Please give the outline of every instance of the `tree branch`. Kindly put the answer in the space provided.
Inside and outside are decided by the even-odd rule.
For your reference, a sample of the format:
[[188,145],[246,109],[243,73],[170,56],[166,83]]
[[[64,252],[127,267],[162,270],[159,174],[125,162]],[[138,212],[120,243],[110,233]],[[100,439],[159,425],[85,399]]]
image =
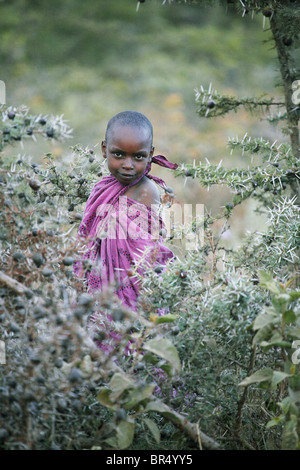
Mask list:
[[29,289],[25,286],[14,279],[7,275],[2,271],[0,271],[0,282],[3,283],[20,295],[22,295],[26,294],[24,293],[29,291]]

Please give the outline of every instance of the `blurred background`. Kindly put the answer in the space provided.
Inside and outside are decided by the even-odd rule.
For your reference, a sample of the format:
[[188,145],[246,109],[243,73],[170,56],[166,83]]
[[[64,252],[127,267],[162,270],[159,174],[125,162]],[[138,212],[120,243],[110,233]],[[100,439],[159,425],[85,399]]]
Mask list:
[[[212,120],[201,118],[196,115],[195,89],[202,86],[207,89],[210,83],[219,93],[241,96],[277,95],[281,90],[274,87],[279,74],[275,51],[262,16],[238,15],[232,5],[220,6],[213,2],[213,6],[173,4],[159,0],[148,0],[137,9],[137,0],[50,0],[0,0],[0,79],[6,82],[7,105],[18,106],[23,104],[29,107],[32,114],[46,114],[63,115],[73,129],[73,138],[62,144],[41,141],[34,145],[28,143],[23,149],[18,142],[12,152],[31,154],[38,163],[42,162],[42,156],[50,150],[59,159],[68,160],[72,152],[70,147],[78,143],[83,146],[94,147],[103,139],[107,122],[111,116],[125,109],[137,110],[147,115],[153,124],[155,152],[164,154],[172,161],[179,163],[220,162],[227,167],[247,167],[253,164],[249,156],[231,153],[227,147],[228,138],[247,134],[272,140],[282,137],[279,130],[260,117],[250,116],[243,111]],[[204,203],[206,209],[214,214],[232,198],[227,188],[213,187],[209,192],[196,181],[173,177],[172,172],[153,165],[153,173],[162,176],[175,190],[177,198],[186,203]],[[249,201],[235,208],[232,218],[232,242],[237,243],[247,229],[263,229],[263,218],[253,213],[253,203]]]

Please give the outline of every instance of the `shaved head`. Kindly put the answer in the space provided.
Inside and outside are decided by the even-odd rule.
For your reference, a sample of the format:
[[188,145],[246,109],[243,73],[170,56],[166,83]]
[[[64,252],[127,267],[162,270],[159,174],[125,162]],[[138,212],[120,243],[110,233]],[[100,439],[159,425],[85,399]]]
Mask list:
[[141,113],[134,111],[124,111],[117,114],[110,119],[107,125],[105,137],[107,143],[115,129],[119,126],[129,126],[138,128],[142,128],[149,131],[149,139],[151,139],[150,143],[152,146],[153,136],[153,128],[151,123],[146,116]]

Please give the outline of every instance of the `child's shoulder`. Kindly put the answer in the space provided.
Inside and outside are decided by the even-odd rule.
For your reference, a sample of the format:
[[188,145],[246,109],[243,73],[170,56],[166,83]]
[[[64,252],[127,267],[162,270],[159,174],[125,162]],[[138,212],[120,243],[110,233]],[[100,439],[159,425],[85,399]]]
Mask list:
[[145,176],[138,184],[129,189],[129,191],[125,194],[140,203],[150,206],[153,204],[160,204],[160,193],[156,184],[147,177]]

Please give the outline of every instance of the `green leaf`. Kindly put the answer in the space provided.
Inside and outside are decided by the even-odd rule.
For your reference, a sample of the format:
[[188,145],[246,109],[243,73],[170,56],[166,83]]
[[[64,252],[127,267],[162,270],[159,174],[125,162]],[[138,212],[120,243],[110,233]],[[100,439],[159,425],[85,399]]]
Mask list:
[[287,334],[289,335],[287,336],[290,336],[294,338],[300,339],[300,327],[293,327],[293,328],[288,330]]
[[111,397],[114,401],[115,400],[126,390],[133,387],[133,382],[124,374],[118,372],[113,375],[113,376],[110,382],[111,393]]
[[169,340],[165,339],[153,339],[144,344],[143,349],[154,353],[160,357],[168,361],[175,369],[180,372],[181,366],[177,350],[174,346]]
[[279,371],[275,371],[274,370],[273,375],[271,382],[271,387],[275,389],[278,384],[282,381],[288,377],[291,377],[291,374],[288,374],[284,372]]
[[132,442],[134,437],[134,432],[135,424],[134,422],[124,421],[125,420],[121,421],[117,427],[116,432],[116,436],[118,447],[119,450],[125,449],[130,446]]
[[296,423],[292,420],[290,420],[286,422],[283,432],[281,446],[282,450],[296,450],[297,447],[299,443],[299,439],[296,428]]
[[110,398],[111,391],[108,388],[104,387],[102,388],[101,388],[97,396],[98,401],[104,406],[110,409],[110,410],[114,410],[118,408],[118,407]]
[[289,309],[291,310],[286,310],[283,315],[283,317],[284,323],[288,324],[293,323],[296,321],[296,315],[293,310]]
[[266,288],[271,292],[275,294],[280,294],[282,291],[278,283],[274,280],[272,275],[271,274],[261,270],[259,272],[260,285]]
[[253,383],[258,383],[272,380],[273,372],[274,371],[270,368],[267,368],[256,371],[255,373],[248,377],[243,380],[243,381],[239,383],[239,386],[247,386]]
[[261,341],[260,344],[261,347],[268,348],[275,346],[287,347],[291,347],[291,343],[287,341],[283,340],[283,338],[281,334],[277,331],[275,331],[275,332],[272,336],[269,341]]
[[278,405],[282,410],[285,414],[287,414],[290,408],[291,404],[291,399],[290,397],[286,397],[280,402],[278,402]]
[[281,341],[275,340],[277,341],[268,342],[264,341],[260,343],[260,346],[264,348],[268,348],[268,349],[275,346],[284,347],[291,347],[291,343],[290,343],[286,341]]
[[148,353],[147,351],[143,357],[143,359],[144,361],[149,363],[153,365],[157,365],[160,359],[153,355],[153,353],[149,351]]
[[289,395],[291,400],[295,403],[300,403],[300,391],[294,390],[290,388],[289,389]]
[[258,330],[270,324],[275,323],[273,322],[277,319],[276,318],[275,316],[270,314],[263,313],[259,315],[258,315],[255,320],[253,325],[253,329],[256,330]]
[[148,398],[152,395],[155,385],[147,385],[141,388],[134,389],[130,392],[128,397],[125,403],[124,404],[124,408],[127,409],[133,408],[137,405],[142,401]]
[[280,415],[279,417],[275,417],[268,422],[266,426],[266,429],[268,429],[279,424],[283,421],[285,417],[284,415]]
[[144,412],[148,412],[152,411],[162,415],[163,416],[172,419],[173,422],[176,421],[179,423],[181,422],[179,416],[178,418],[177,414],[167,407],[164,403],[155,401],[150,401],[147,405]]
[[267,325],[266,325],[259,330],[257,332],[253,339],[253,344],[259,344],[263,341],[270,337],[271,334],[273,330],[273,325],[269,324]]
[[274,296],[272,299],[272,303],[275,308],[277,312],[282,313],[287,309],[288,304],[290,301],[290,296],[287,294],[281,294]]
[[160,368],[169,376],[167,377],[172,377],[173,368],[172,368],[171,364],[167,363],[160,365]]
[[113,437],[107,438],[105,441],[108,445],[116,449],[117,449],[118,445],[118,443],[116,438],[115,436]]
[[158,427],[154,421],[148,418],[144,418],[144,420],[143,420],[149,429],[153,436],[157,444],[161,443],[160,442],[160,431]]
[[289,292],[290,300],[293,301],[298,299],[299,297],[300,299],[300,291],[291,291],[293,292]]
[[167,323],[174,322],[178,317],[177,315],[171,314],[167,314],[169,315],[165,315],[157,317],[155,321],[155,324]]

